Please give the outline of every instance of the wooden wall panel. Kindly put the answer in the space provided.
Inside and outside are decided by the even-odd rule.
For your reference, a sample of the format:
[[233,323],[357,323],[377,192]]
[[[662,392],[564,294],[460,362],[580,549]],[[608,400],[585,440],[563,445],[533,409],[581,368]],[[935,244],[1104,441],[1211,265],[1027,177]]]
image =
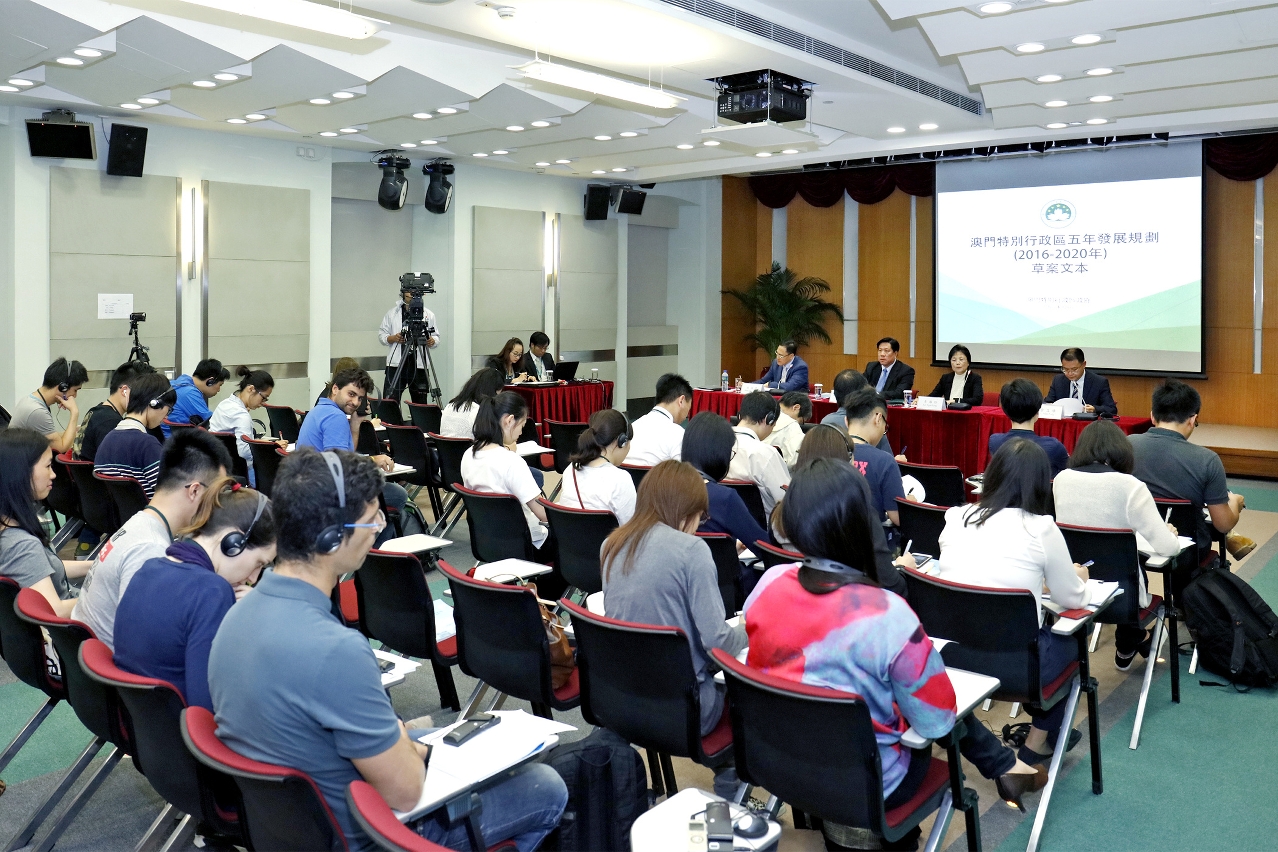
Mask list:
[[[724,176],[722,186],[722,289],[744,288],[760,271],[757,266],[758,234],[757,224],[759,204],[745,179]],[[751,375],[755,358],[741,338],[753,331],[753,320],[735,298],[724,295],[721,299],[721,369],[728,369],[731,377]],[[770,219],[767,234],[767,252],[770,257]]]
[[[855,203],[846,197],[834,206],[827,208],[816,208],[797,197],[788,207],[787,236],[787,264],[799,278],[811,276],[824,279],[832,288],[824,300],[837,305],[843,304],[843,264],[842,239],[844,203]],[[816,340],[800,352],[809,367],[810,382],[820,382],[829,388],[835,373],[847,366],[848,356],[843,355],[843,326],[837,319],[829,318],[823,326],[832,339],[829,345]]]

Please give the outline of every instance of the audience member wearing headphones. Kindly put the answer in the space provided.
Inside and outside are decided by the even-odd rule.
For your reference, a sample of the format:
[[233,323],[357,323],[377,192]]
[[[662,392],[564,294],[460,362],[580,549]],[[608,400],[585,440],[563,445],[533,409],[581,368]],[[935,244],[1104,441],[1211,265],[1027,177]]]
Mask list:
[[[79,362],[60,357],[46,369],[41,387],[17,400],[11,415],[9,428],[19,428],[30,429],[45,436],[55,455],[72,450],[78,429],[79,413],[76,397],[81,387],[87,380],[87,369]],[[53,404],[68,412],[68,421],[64,426],[58,423],[52,411]]]
[[[240,438],[254,439],[256,435],[254,427],[254,420],[250,413],[260,408],[267,403],[274,388],[274,380],[270,373],[264,370],[251,370],[242,364],[237,370],[237,375],[241,377],[237,390],[220,402],[209,420],[208,427],[211,431],[235,433],[237,453],[247,464],[249,483],[255,485],[251,447]],[[279,446],[287,446],[288,441],[278,440]]]
[[779,403],[771,394],[760,390],[745,396],[738,414],[739,424],[734,427],[736,451],[731,461],[728,473],[728,479],[754,482],[758,486],[766,513],[770,513],[775,505],[784,495],[783,485],[789,485],[790,472],[781,456],[774,447],[766,443],[780,415]]
[[130,361],[119,365],[113,373],[109,385],[109,395],[107,399],[89,409],[83,417],[75,440],[74,457],[81,460],[94,461],[101,442],[121,421],[126,413],[133,385],[139,376],[156,372],[148,362]]
[[491,398],[501,391],[504,385],[503,379],[498,371],[489,367],[483,367],[468,379],[459,392],[442,410],[439,434],[445,437],[473,439],[474,435],[473,430],[480,403],[485,399]]
[[728,421],[718,414],[704,410],[691,419],[684,430],[681,452],[682,459],[690,464],[701,474],[706,486],[709,503],[708,518],[699,525],[698,532],[726,533],[738,541],[738,550],[753,547],[755,540],[769,541],[767,533],[750,513],[740,495],[720,482],[727,476],[735,443],[735,436]]
[[871,388],[867,387],[850,395],[844,407],[847,418],[847,433],[853,444],[853,464],[869,483],[875,506],[881,517],[890,521],[894,529],[888,533],[889,544],[895,544],[893,533],[899,522],[896,497],[906,497],[899,466],[890,454],[881,450],[876,446],[885,435],[887,428],[887,405],[885,399]]
[[[1053,493],[1048,455],[1038,444],[1027,440],[1009,440],[993,455],[984,473],[983,492],[978,503],[949,508],[945,514],[945,526],[939,538],[941,557],[938,564],[943,579],[977,586],[1030,590],[1038,600],[1049,587],[1051,600],[1068,610],[1086,605],[1088,570],[1074,562],[1053,515]],[[1052,683],[1078,658],[1074,638],[1053,635],[1050,624],[1044,624],[1040,605],[1039,667],[1042,684]],[[1049,711],[1035,716],[1025,743],[1018,754],[1029,763],[1047,762],[1063,719],[1066,702],[1061,701]],[[1072,748],[1082,734],[1076,730],[1070,733],[1068,747]]]
[[[330,596],[340,577],[359,569],[384,522],[377,503],[382,481],[375,465],[365,458],[343,451],[320,453],[304,447],[282,461],[273,488],[273,513],[277,536],[276,566],[224,617],[209,656],[208,680],[218,722],[218,737],[244,757],[299,769],[314,779],[352,849],[369,850],[375,848],[350,813],[345,796],[348,784],[361,778],[371,784],[392,808],[410,811],[420,799],[431,749],[410,739],[382,685],[378,664],[367,639],[338,620],[331,610]],[[489,844],[513,838],[521,850],[533,850],[557,824],[567,800],[567,789],[555,770],[532,762],[481,793],[481,831]],[[421,836],[449,848],[467,848],[465,824],[449,829],[444,818],[432,815],[408,824]]]
[[68,584],[67,577],[82,577],[89,564],[82,561],[62,561],[51,548],[49,538],[38,518],[39,504],[51,491],[55,476],[52,466],[52,449],[44,436],[30,429],[12,427],[0,432],[0,571],[0,575],[16,581],[22,588],[33,588],[47,600],[59,616],[67,617],[74,606],[75,589]]
[[[843,407],[844,403],[853,392],[868,387],[869,383],[863,374],[855,370],[848,369],[838,372],[832,384],[832,391],[839,408],[824,417],[820,424],[831,425],[846,433],[846,414]],[[886,433],[876,446],[891,455],[892,448]],[[895,455],[897,462],[908,462],[905,454]]]
[[798,450],[804,436],[802,425],[812,419],[812,401],[806,390],[786,392],[779,401],[780,411],[777,422],[765,442],[779,450],[786,465],[792,470],[796,464]]
[[90,568],[72,617],[90,626],[99,639],[114,649],[114,630],[119,603],[133,576],[148,560],[162,557],[179,530],[189,527],[201,504],[201,497],[211,484],[228,475],[232,460],[220,441],[200,429],[180,430],[164,444],[155,492],[146,508],[129,518],[102,548]]
[[[690,646],[700,697],[700,731],[703,737],[718,725],[725,710],[723,688],[715,684],[708,651],[717,647],[734,656],[748,643],[744,629],[727,625],[723,601],[718,588],[717,571],[708,544],[694,535],[710,507],[704,479],[688,462],[668,460],[656,465],[639,483],[635,516],[608,536],[601,549],[605,613],[609,618],[680,628],[691,639]],[[729,765],[716,771],[714,785],[716,794],[730,798],[737,785],[736,767]]]
[[176,531],[180,538],[169,545],[164,557],[147,560],[134,574],[120,598],[115,620],[114,657],[118,666],[134,674],[164,680],[176,686],[189,705],[213,710],[207,675],[209,651],[221,621],[234,603],[248,593],[251,580],[275,557],[275,529],[268,498],[259,492],[242,488],[231,477],[214,480],[203,492],[191,522]]
[[612,512],[620,525],[628,522],[634,513],[636,494],[633,479],[628,472],[619,468],[627,456],[632,430],[624,415],[614,409],[603,409],[591,415],[588,428],[579,436],[577,452],[570,457],[570,465],[563,475],[563,486],[558,503],[568,507]]
[[140,482],[148,498],[154,495],[162,457],[162,442],[151,433],[169,414],[177,396],[167,378],[157,372],[138,377],[131,389],[130,399],[124,416],[120,422],[101,442],[94,459],[94,471],[107,475],[130,477]]
[[528,412],[526,403],[518,393],[505,391],[481,402],[474,426],[474,445],[463,454],[461,471],[465,487],[481,492],[511,494],[521,503],[538,559],[544,561],[553,556],[553,540],[549,538],[545,511],[537,499],[543,494],[525,460],[515,452],[516,443],[523,430]]
[[[230,373],[217,359],[204,359],[198,363],[192,375],[180,375],[172,385],[177,394],[177,400],[167,419],[176,423],[188,423],[199,425],[207,423],[212,415],[207,401],[220,393],[223,383],[230,378]],[[161,425],[166,439],[170,434],[171,430],[169,426]]]
[[[776,677],[863,696],[873,720],[882,768],[885,811],[903,805],[915,795],[931,764],[931,747],[914,752],[899,745],[901,733],[911,726],[924,737],[937,738],[951,731],[956,719],[955,695],[943,661],[905,600],[884,590],[875,579],[877,556],[871,546],[878,517],[862,479],[840,459],[819,459],[797,470],[783,505],[783,522],[794,543],[807,556],[802,562],[775,566],[766,572],[746,602],[743,612],[750,643],[747,664]],[[980,723],[968,725],[959,750],[988,778],[994,779],[1002,798],[1023,810],[1021,795],[1045,786],[1046,772],[1023,763]],[[826,836],[839,843],[837,825]]]

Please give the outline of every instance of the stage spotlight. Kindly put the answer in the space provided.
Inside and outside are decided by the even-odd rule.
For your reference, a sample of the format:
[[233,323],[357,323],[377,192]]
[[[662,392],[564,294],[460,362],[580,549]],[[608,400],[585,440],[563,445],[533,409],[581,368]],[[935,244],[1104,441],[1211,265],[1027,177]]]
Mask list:
[[377,152],[375,163],[382,169],[383,175],[378,193],[378,204],[387,210],[398,210],[404,207],[409,184],[403,170],[411,166],[411,161],[398,149]]
[[437,214],[443,214],[448,210],[453,194],[453,185],[446,177],[455,173],[455,167],[450,163],[441,159],[437,159],[423,165],[423,174],[427,176],[429,182],[425,192],[425,208],[430,212]]

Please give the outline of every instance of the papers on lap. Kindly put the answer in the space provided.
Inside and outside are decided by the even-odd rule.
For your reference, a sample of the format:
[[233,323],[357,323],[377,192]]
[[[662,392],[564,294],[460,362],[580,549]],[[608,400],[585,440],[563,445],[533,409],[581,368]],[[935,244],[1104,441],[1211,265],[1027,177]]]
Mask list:
[[509,579],[512,575],[521,579],[548,573],[552,570],[550,566],[518,559],[511,558],[485,564],[476,568],[474,575],[475,579],[493,582],[501,582]]

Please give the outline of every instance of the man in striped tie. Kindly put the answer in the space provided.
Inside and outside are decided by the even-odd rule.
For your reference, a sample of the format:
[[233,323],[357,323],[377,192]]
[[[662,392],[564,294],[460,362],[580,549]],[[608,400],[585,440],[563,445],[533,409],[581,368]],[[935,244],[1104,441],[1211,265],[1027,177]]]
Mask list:
[[1072,398],[1081,401],[1085,412],[1117,416],[1117,408],[1107,378],[1087,369],[1085,355],[1079,347],[1069,347],[1061,353],[1062,372],[1054,377],[1044,402],[1051,403],[1061,399]]

